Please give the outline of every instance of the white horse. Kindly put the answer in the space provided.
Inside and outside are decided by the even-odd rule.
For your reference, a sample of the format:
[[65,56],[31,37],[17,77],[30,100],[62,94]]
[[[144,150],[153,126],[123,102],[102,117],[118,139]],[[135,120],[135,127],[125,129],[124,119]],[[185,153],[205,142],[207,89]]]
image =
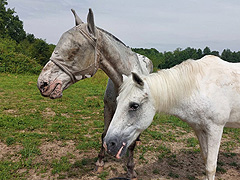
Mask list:
[[206,180],[214,180],[220,143],[224,127],[229,127],[240,128],[240,63],[228,63],[215,56],[206,56],[199,60],[188,60],[170,69],[163,70],[146,76],[132,73],[132,77],[125,79],[119,94],[117,108],[106,135],[104,139],[104,146],[107,151],[118,158],[125,154],[127,148],[138,136],[138,135],[150,125],[156,112],[164,112],[178,117],[189,124],[194,130],[199,141],[202,155],[204,160],[206,171]]

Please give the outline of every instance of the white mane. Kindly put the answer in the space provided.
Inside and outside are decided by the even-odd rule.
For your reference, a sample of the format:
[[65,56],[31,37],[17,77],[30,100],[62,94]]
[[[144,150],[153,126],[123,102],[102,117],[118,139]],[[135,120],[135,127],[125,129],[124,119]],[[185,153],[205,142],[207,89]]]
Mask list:
[[[141,76],[145,83],[147,83],[150,89],[152,98],[153,98],[155,105],[157,111],[162,112],[166,112],[178,102],[179,100],[192,94],[193,90],[198,90],[198,82],[196,77],[203,74],[203,68],[206,64],[199,61],[193,60],[188,60],[178,65],[173,67],[173,68],[161,70],[156,73],[153,73],[147,76]],[[139,87],[133,81],[131,77],[124,81],[121,87],[120,91],[120,95],[118,99],[125,99],[130,92],[135,94],[139,91]]]
[[150,74],[151,75],[145,77],[144,79],[147,83],[150,89],[152,97],[153,97],[157,111],[162,112],[166,112],[169,108],[174,106],[179,100],[192,94],[193,90],[197,90],[198,86],[197,75],[201,75],[203,71],[203,67],[206,63],[199,63],[199,61],[192,60],[188,60],[170,69],[161,70],[156,73]]

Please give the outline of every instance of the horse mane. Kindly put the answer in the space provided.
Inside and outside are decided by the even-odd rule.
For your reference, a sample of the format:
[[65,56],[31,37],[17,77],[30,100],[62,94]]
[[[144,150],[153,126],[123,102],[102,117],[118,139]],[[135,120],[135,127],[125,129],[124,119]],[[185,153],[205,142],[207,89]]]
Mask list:
[[126,46],[121,40],[112,34],[105,30],[101,28],[97,27],[97,29],[103,32],[111,37],[118,42],[125,46]]
[[[199,61],[193,60],[187,60],[178,65],[174,66],[173,68],[160,70],[156,73],[153,73],[146,76],[141,75],[141,77],[150,89],[152,100],[154,101],[155,107],[158,112],[167,112],[170,108],[175,106],[179,101],[179,100],[189,96],[195,91],[199,89],[197,77],[198,75],[202,76],[203,72],[203,68],[206,64]],[[129,92],[136,94],[139,94],[139,86],[134,83],[131,77],[125,80],[120,88],[120,95],[118,99],[124,99],[128,96]]]
[[154,102],[155,102],[156,110],[160,112],[167,112],[170,108],[175,106],[180,100],[190,96],[195,91],[193,90],[198,90],[199,86],[197,77],[198,75],[202,76],[203,72],[203,68],[206,64],[199,61],[193,60],[187,60],[178,65],[174,66],[173,68],[161,70],[156,73],[153,73],[146,77],[145,79],[150,89]]

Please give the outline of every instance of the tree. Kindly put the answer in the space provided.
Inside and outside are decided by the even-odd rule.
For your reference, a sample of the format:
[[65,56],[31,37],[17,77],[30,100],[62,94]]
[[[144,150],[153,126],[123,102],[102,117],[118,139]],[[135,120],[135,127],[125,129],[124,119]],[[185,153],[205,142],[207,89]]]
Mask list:
[[224,49],[221,55],[221,58],[227,61],[227,60],[231,58],[232,51],[231,53],[230,49]]
[[218,56],[227,61],[232,62],[240,62],[240,51],[236,52],[231,52],[231,50],[227,49],[223,51],[221,57],[218,51],[211,51],[209,47],[204,48],[204,50],[189,47],[185,49],[178,48],[172,52],[171,51],[162,53],[153,48],[149,49],[137,48],[133,49],[134,51],[138,53],[146,56],[150,59],[152,60],[154,67],[155,70],[159,69],[163,69],[170,68],[188,59],[199,59],[203,57],[205,55],[213,55]]
[[24,73],[26,69],[26,71],[30,72],[35,73],[41,69],[40,67],[44,65],[48,61],[51,54],[55,46],[47,44],[44,40],[35,38],[33,34],[28,34],[24,31],[23,27],[23,23],[15,13],[16,13],[14,9],[6,8],[7,0],[0,0],[0,72]]
[[13,16],[13,15],[15,12],[14,10],[8,9],[9,13],[13,13],[12,14],[12,16],[10,16],[6,25],[6,31],[7,33],[10,37],[18,42],[19,42],[25,39],[26,37],[26,33],[23,28],[23,22],[18,19],[20,18],[16,15],[17,16]]
[[13,9],[8,8],[7,10],[5,6],[8,5],[7,1],[5,0],[0,0],[0,37],[9,37],[13,39],[18,42],[19,42],[26,38],[26,34],[23,28],[23,23],[16,14],[16,17],[14,14],[16,13],[14,9]]
[[203,51],[203,55],[210,55],[211,53],[211,51],[209,47],[205,47]]
[[137,48],[132,48],[133,51],[139,54],[141,54],[147,57],[152,60],[154,71],[156,71],[157,70],[159,65],[161,64],[165,64],[164,63],[163,53],[160,52],[154,48],[149,49]]
[[5,6],[8,4],[6,0],[0,0],[0,33],[1,37],[4,37],[5,35],[5,26],[6,26],[5,24],[6,20],[5,22],[6,14],[6,10]]
[[199,48],[197,51],[198,60],[199,59],[203,57],[203,53],[201,49]]
[[220,56],[218,51],[213,51],[212,50],[211,55],[214,55],[220,57]]
[[17,45],[16,41],[13,40],[8,38],[0,38],[0,72],[17,73],[39,73],[42,68],[43,67],[39,64],[33,59],[21,53],[17,52]]

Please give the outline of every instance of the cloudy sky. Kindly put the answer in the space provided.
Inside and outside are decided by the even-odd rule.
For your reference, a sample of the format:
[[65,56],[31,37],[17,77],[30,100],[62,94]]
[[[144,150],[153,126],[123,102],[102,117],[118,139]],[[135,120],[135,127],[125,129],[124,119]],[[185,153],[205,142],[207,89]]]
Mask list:
[[212,50],[217,50],[221,52],[227,48],[233,51],[240,51],[240,0],[116,0],[25,0],[8,0],[8,8],[14,8],[20,18],[24,23],[24,28],[27,32],[35,35],[36,37],[44,39],[49,43],[57,44],[61,34],[74,26],[74,20],[70,9],[74,8],[82,20],[86,22],[88,8],[92,8],[95,16],[95,24],[113,34],[120,39],[127,45],[132,47],[155,48],[161,52],[174,50],[177,48],[183,48],[190,47],[204,49],[207,45]]

